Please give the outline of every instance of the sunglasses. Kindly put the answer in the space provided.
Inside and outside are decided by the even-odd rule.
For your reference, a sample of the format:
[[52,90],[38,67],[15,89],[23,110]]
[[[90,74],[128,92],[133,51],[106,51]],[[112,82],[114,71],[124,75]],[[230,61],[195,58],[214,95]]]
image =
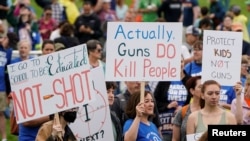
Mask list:
[[100,49],[96,49],[98,53],[102,52],[104,50]]

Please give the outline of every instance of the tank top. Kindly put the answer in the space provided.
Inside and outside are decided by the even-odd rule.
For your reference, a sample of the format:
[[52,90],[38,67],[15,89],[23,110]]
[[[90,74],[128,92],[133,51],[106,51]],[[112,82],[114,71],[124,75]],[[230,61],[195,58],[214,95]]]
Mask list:
[[[202,115],[200,111],[198,113],[198,123],[196,129],[196,133],[201,133],[207,131],[207,126],[205,126],[202,119]],[[218,124],[221,125],[222,124],[226,124],[226,113],[227,112],[223,111],[220,121]]]

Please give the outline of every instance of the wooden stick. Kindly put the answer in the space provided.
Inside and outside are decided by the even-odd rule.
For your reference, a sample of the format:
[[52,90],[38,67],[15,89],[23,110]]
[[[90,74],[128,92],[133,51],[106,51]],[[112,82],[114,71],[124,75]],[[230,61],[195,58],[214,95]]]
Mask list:
[[144,101],[144,97],[145,89],[145,82],[143,82],[145,81],[141,82],[140,87],[140,100],[141,102]]
[[[56,113],[54,115],[54,123],[52,124],[56,125],[60,125],[60,122],[59,115],[60,114]],[[58,133],[58,138],[62,141],[63,141],[63,136],[62,131]]]

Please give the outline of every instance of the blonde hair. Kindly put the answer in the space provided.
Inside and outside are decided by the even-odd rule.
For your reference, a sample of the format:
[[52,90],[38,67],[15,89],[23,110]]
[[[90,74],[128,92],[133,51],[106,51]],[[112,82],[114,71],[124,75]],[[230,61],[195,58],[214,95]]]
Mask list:
[[20,45],[27,44],[30,48],[31,50],[32,46],[31,48],[31,43],[27,40],[20,40],[17,45],[17,49],[18,49],[22,46]]

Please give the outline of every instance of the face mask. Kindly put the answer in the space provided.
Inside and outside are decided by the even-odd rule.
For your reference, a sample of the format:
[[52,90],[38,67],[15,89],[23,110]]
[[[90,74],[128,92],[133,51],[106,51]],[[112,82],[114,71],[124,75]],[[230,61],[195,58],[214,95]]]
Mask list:
[[63,116],[65,121],[70,122],[74,122],[76,118],[77,114],[77,112],[75,111],[71,111],[73,112],[65,112]]

